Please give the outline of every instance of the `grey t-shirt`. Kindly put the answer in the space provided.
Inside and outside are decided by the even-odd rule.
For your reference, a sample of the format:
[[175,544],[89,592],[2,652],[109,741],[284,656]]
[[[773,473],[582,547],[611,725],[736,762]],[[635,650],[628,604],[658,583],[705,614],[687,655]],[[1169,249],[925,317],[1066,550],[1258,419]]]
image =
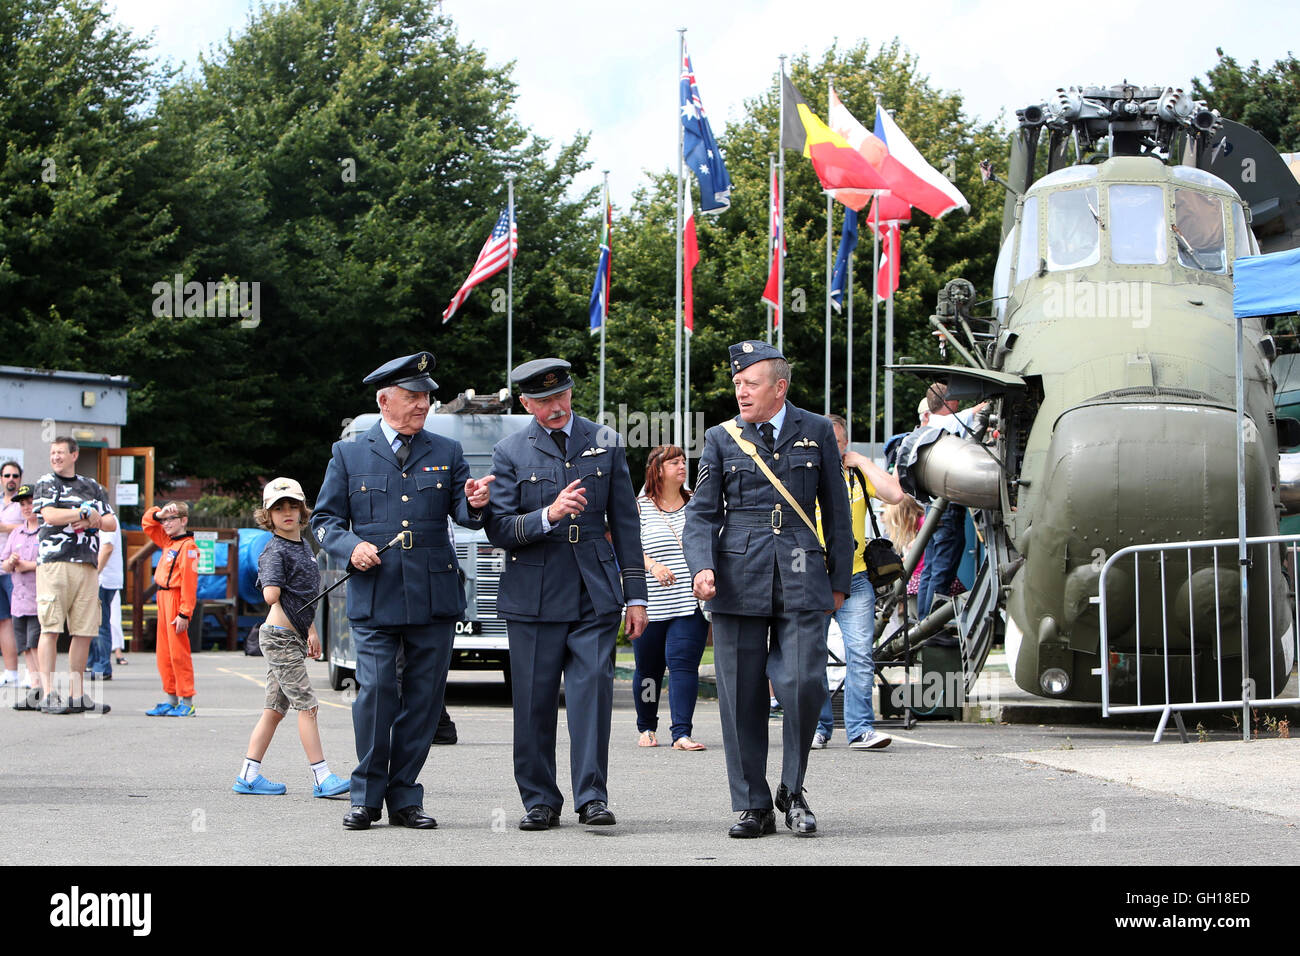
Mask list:
[[273,533],[259,560],[258,588],[277,587],[281,588],[280,605],[295,630],[305,639],[313,620],[315,605],[304,611],[304,606],[318,593],[320,585],[320,573],[310,546],[305,537],[298,541],[292,541]]

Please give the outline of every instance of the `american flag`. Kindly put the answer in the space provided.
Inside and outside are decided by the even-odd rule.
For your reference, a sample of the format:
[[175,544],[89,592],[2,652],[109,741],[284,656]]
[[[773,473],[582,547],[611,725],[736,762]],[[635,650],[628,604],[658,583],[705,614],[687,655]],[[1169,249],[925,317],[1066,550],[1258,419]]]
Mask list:
[[518,235],[517,224],[511,220],[510,209],[505,209],[501,215],[481,250],[472,270],[443,313],[444,325],[453,316],[475,286],[505,268],[508,262],[518,255]]

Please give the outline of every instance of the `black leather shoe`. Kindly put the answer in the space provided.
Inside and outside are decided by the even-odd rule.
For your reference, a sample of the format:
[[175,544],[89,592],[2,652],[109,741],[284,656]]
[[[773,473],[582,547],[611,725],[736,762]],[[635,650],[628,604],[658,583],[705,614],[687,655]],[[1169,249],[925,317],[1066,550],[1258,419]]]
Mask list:
[[750,809],[742,812],[740,820],[730,828],[728,835],[733,838],[740,838],[746,839],[762,837],[762,835],[775,833],[775,816],[771,809]]
[[616,818],[603,801],[593,800],[585,804],[579,810],[579,823],[595,826],[611,826],[616,824]]
[[778,788],[775,798],[776,808],[784,813],[786,826],[800,836],[815,834],[817,828],[816,819],[805,798],[802,789],[798,795],[792,795],[783,782]]
[[379,821],[381,817],[381,809],[362,806],[353,806],[343,819],[344,828],[354,830],[365,830],[370,828],[371,823]]
[[519,823],[519,829],[526,831],[542,831],[558,825],[560,821],[559,813],[547,805],[539,805],[529,809]]
[[419,804],[389,812],[389,825],[394,826],[422,829],[433,829],[437,827],[436,820],[431,816],[427,815]]
[[433,740],[433,745],[456,745],[458,738],[457,727],[444,706],[439,719]]

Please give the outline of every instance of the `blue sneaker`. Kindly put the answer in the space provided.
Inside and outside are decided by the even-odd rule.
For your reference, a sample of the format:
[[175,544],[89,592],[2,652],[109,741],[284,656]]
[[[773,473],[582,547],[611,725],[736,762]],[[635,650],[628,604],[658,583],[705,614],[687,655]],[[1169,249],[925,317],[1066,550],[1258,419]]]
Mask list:
[[313,791],[313,796],[319,798],[340,798],[350,793],[350,779],[342,779],[332,772],[324,781],[314,786]]
[[179,702],[173,706],[162,716],[175,717],[192,717],[196,715],[196,710],[192,705],[188,705],[182,702]]
[[146,716],[168,716],[173,706],[169,700],[158,704],[146,712]]
[[259,774],[252,782],[247,781],[242,778],[237,778],[232,788],[235,793],[257,795],[283,795],[287,789],[285,784],[268,781],[265,777]]

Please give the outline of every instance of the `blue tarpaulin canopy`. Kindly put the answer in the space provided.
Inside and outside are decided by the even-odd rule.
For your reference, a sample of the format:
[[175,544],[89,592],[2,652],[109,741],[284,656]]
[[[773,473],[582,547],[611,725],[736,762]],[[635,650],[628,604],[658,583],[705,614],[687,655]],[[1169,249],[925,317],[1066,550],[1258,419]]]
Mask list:
[[1237,258],[1234,262],[1234,315],[1238,318],[1300,312],[1300,248],[1270,254]]

